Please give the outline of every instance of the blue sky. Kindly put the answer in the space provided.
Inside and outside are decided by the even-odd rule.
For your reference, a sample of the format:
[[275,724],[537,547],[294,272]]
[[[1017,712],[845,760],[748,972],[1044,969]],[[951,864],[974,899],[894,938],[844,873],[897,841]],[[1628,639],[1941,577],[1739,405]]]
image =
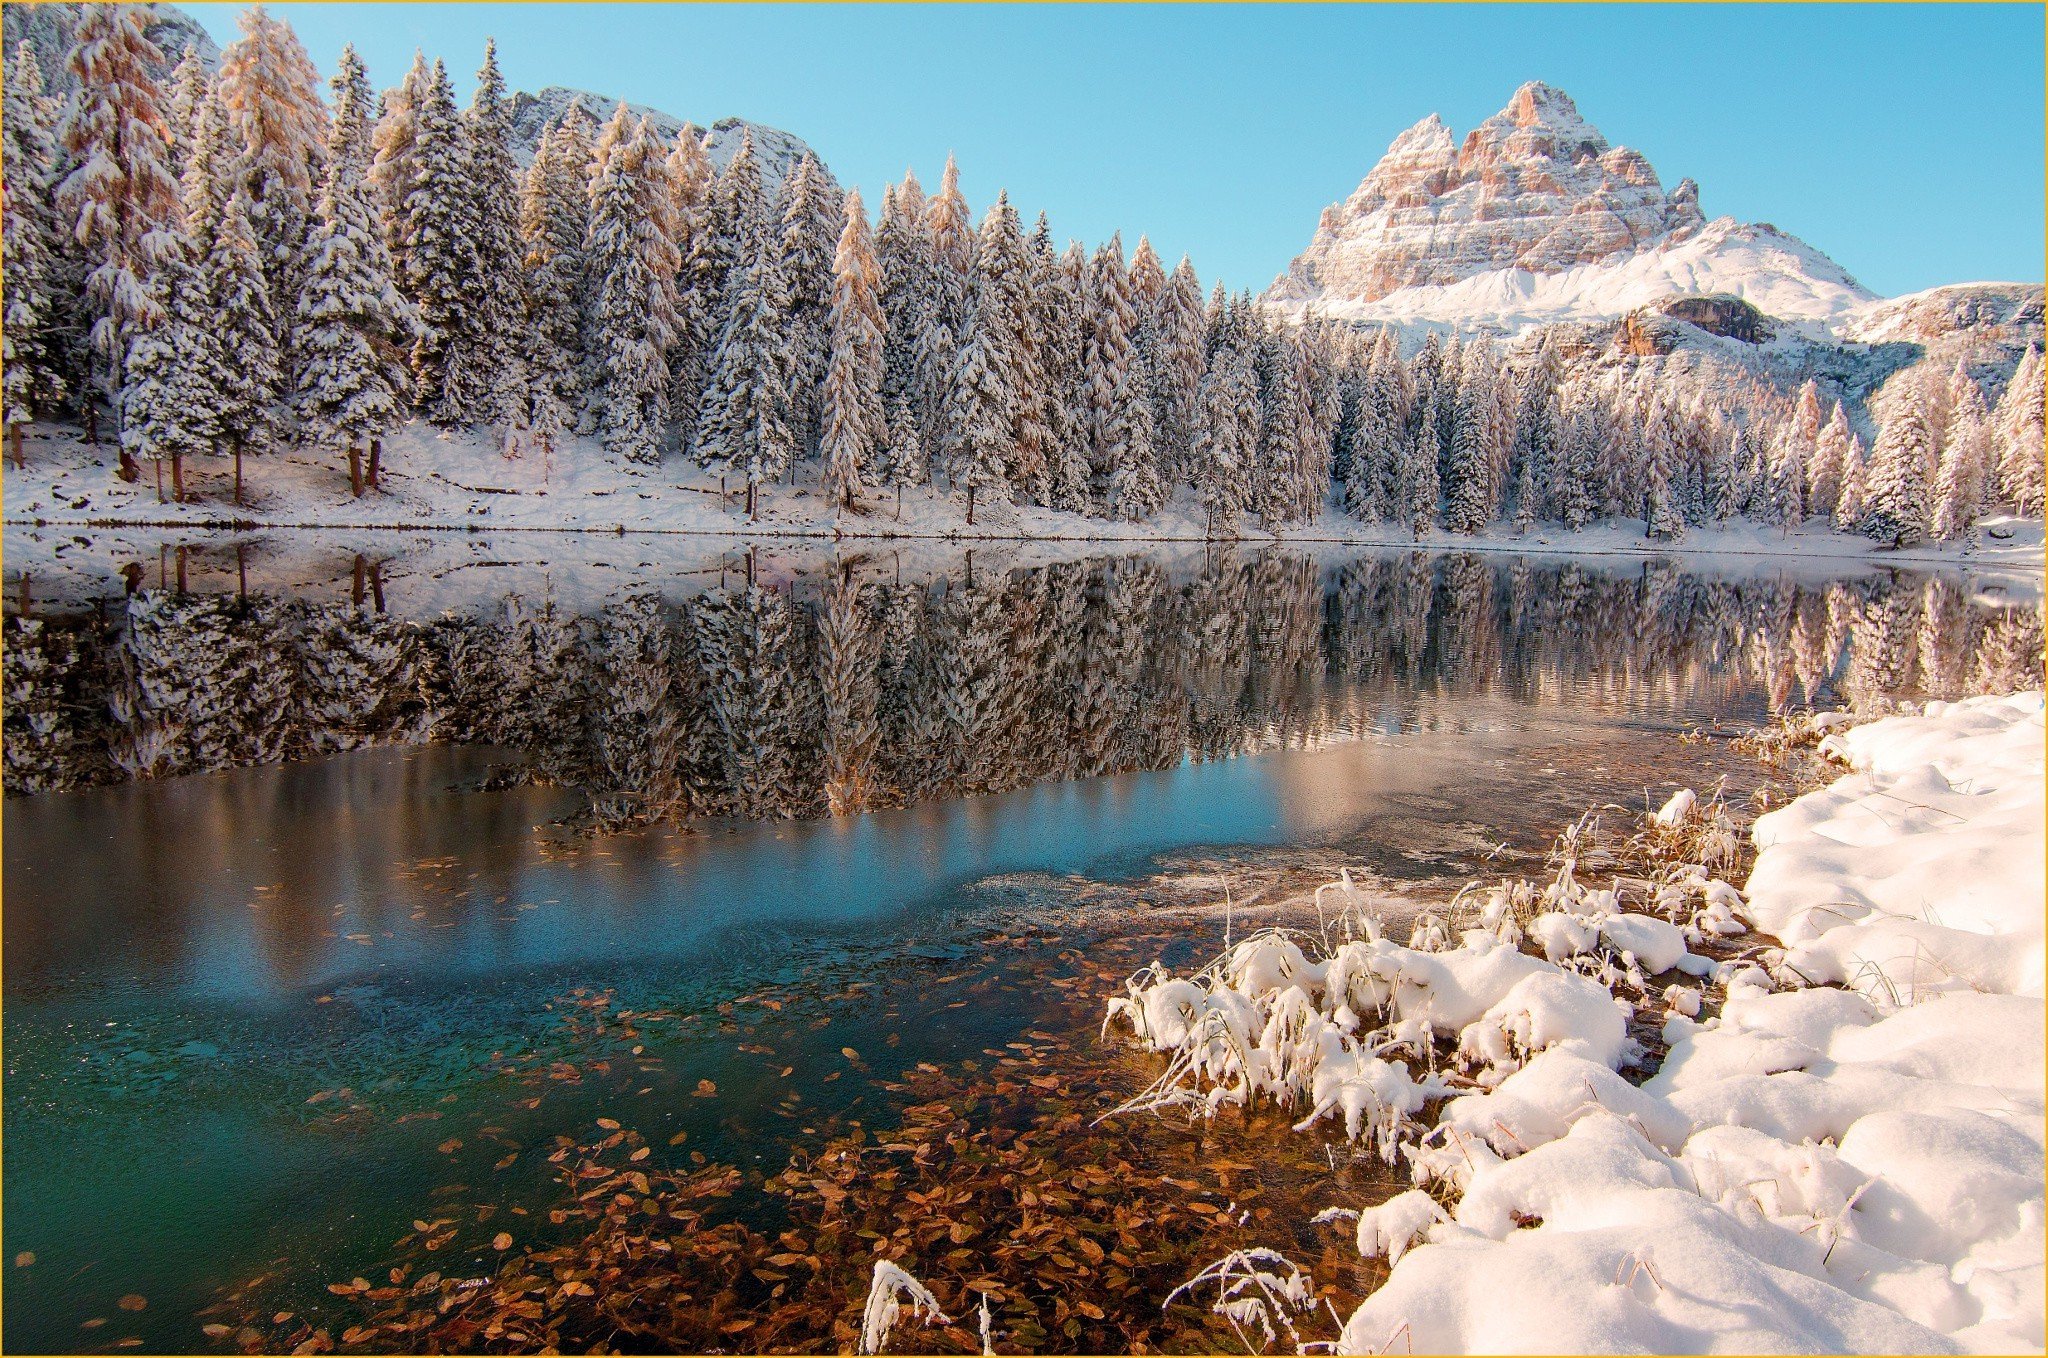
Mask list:
[[[875,206],[882,186],[912,165],[929,187],[951,149],[976,214],[1004,187],[1027,216],[1046,209],[1058,238],[1148,234],[1169,265],[1186,251],[1206,281],[1261,288],[1306,244],[1322,206],[1347,196],[1397,133],[1434,110],[1461,135],[1532,78],[1565,88],[1610,140],[1645,152],[1667,185],[1695,177],[1706,214],[1769,222],[1810,240],[1884,295],[1977,278],[2040,281],[2044,269],[2042,5],[923,5],[279,4],[325,73],[353,39],[381,87],[398,79],[416,46],[447,59],[465,99],[486,35],[496,35],[508,80],[517,89],[563,84],[628,98],[701,123],[736,115],[796,132]],[[187,6],[223,44],[233,38],[236,5]]]

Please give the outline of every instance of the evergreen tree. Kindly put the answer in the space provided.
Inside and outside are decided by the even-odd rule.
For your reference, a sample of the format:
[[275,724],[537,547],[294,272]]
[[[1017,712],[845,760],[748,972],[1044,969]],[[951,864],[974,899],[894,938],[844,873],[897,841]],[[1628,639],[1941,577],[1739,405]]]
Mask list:
[[1788,530],[1800,525],[1804,518],[1804,483],[1806,475],[1805,438],[1802,417],[1796,416],[1792,423],[1777,430],[1771,441],[1767,496],[1761,521]]
[[1403,517],[1418,540],[1436,526],[1440,495],[1438,439],[1440,426],[1436,408],[1437,401],[1436,388],[1431,385],[1420,394],[1414,431],[1404,441],[1401,480]]
[[1833,523],[1837,531],[1860,532],[1863,524],[1869,471],[1867,454],[1861,438],[1852,434],[1845,457],[1842,481]]
[[1134,313],[1119,235],[1115,235],[1096,251],[1089,276],[1089,303],[1083,364],[1087,383],[1087,412],[1092,478],[1102,500],[1107,502],[1111,481],[1133,456],[1138,433],[1133,426],[1139,414],[1139,394],[1132,381]]
[[412,181],[401,211],[401,246],[392,253],[400,269],[400,287],[418,309],[420,328],[411,356],[413,390],[421,412],[436,423],[452,426],[474,423],[483,400],[468,380],[475,374],[460,359],[476,333],[475,284],[479,271],[475,225],[466,186],[469,160],[467,140],[444,64],[437,60],[417,105],[413,109]]
[[905,184],[886,188],[876,246],[877,261],[881,271],[883,313],[885,321],[883,393],[884,418],[888,431],[884,462],[879,479],[897,486],[899,516],[902,487],[924,482],[928,458],[923,439],[920,354],[923,333],[931,323],[929,240],[922,219],[922,195],[913,176],[906,175]]
[[396,275],[402,281],[411,277],[408,255],[409,204],[420,173],[418,146],[420,108],[428,100],[433,78],[422,52],[416,52],[414,61],[400,85],[382,95],[382,111],[373,135],[372,163],[368,172],[375,210]]
[[1256,377],[1247,359],[1231,345],[1220,345],[1210,356],[1200,391],[1200,408],[1192,454],[1198,495],[1208,515],[1210,536],[1231,530],[1248,504],[1248,473],[1258,445],[1258,393]]
[[1808,479],[1808,503],[1811,514],[1817,518],[1833,520],[1840,500],[1851,434],[1846,413],[1838,400],[1828,421],[1816,437]]
[[60,130],[60,143],[72,168],[56,188],[56,203],[68,241],[80,251],[87,270],[83,285],[95,379],[110,401],[119,395],[122,366],[133,330],[157,323],[163,317],[152,287],[157,249],[170,249],[179,211],[176,183],[168,167],[170,151],[163,97],[153,74],[164,63],[161,51],[144,34],[154,7],[142,4],[93,3],[80,7],[66,66],[76,87]]
[[675,283],[680,266],[672,220],[674,199],[661,149],[644,118],[629,138],[616,139],[605,152],[592,185],[590,231],[585,250],[593,291],[590,351],[595,367],[599,423],[608,451],[632,463],[655,464],[660,460],[661,438],[668,415],[669,374],[668,353],[680,327]]
[[1004,456],[1014,492],[1043,504],[1048,499],[1050,484],[1047,456],[1051,436],[1045,420],[1045,382],[1041,337],[1033,327],[1036,299],[1033,266],[1016,212],[1002,192],[982,220],[977,239],[975,326],[987,332],[986,351],[1006,396],[1005,415],[1009,448]]
[[1561,524],[1569,530],[1583,529],[1594,520],[1597,506],[1594,496],[1594,483],[1599,454],[1598,418],[1592,399],[1581,389],[1575,393],[1567,412],[1561,437],[1557,476],[1552,497]]
[[1912,547],[1924,539],[1930,519],[1929,493],[1935,452],[1933,435],[1928,423],[1926,393],[1916,382],[1889,401],[1869,472],[1863,530],[1869,536],[1892,547]]
[[215,97],[214,81],[195,48],[188,48],[172,72],[166,113],[169,148],[167,167],[175,177],[183,178],[193,132],[207,102]]
[[[693,434],[708,373],[710,355],[723,319],[713,310],[723,279],[698,279],[695,269],[709,267],[717,255],[705,245],[712,229],[714,195],[719,177],[705,149],[703,131],[687,122],[677,134],[667,162],[680,264],[677,285],[678,331],[670,350],[671,414],[686,452]],[[699,280],[711,285],[700,290]]]
[[148,282],[151,320],[137,322],[132,329],[120,398],[121,439],[124,456],[149,460],[155,467],[159,501],[164,499],[163,465],[167,459],[172,466],[172,495],[184,501],[183,457],[206,450],[216,429],[214,393],[207,386],[213,371],[207,316],[195,313],[194,301],[204,301],[204,287],[195,287],[191,243],[182,231],[169,227],[152,248],[153,268]]
[[1191,460],[1202,403],[1201,389],[1205,376],[1205,323],[1202,294],[1192,263],[1184,256],[1168,279],[1158,301],[1156,333],[1157,352],[1154,363],[1155,448],[1163,476],[1171,483],[1187,483],[1195,477]]
[[2002,498],[2020,514],[2041,516],[2048,496],[2048,477],[2044,477],[2044,432],[2043,409],[2044,367],[2040,348],[2031,346],[2014,373],[1998,406],[1995,419],[1999,490]]
[[211,308],[217,370],[210,386],[219,433],[235,456],[237,496],[242,483],[241,460],[246,453],[266,451],[274,431],[282,389],[282,355],[276,337],[283,332],[275,317],[260,244],[255,234],[253,211],[246,190],[238,185],[227,199],[203,265],[205,276],[203,291]]
[[967,522],[973,525],[977,501],[1007,503],[1009,483],[1007,459],[1010,442],[1010,408],[1013,397],[1006,383],[1007,356],[1003,352],[1002,322],[994,318],[984,325],[976,313],[969,313],[967,339],[960,352],[952,393],[954,409],[950,425],[958,441],[951,457],[951,480],[967,493]]
[[1677,541],[1685,534],[1685,522],[1674,486],[1680,450],[1675,420],[1670,404],[1659,401],[1645,426],[1645,471],[1648,479],[1645,490],[1646,536],[1655,541]]
[[882,404],[883,336],[880,270],[859,190],[846,194],[843,224],[834,258],[829,340],[830,354],[824,388],[821,483],[827,498],[848,511],[857,510],[857,498],[885,448],[887,433]]
[[1482,531],[1490,519],[1487,484],[1489,473],[1485,442],[1485,418],[1491,394],[1470,374],[1461,384],[1456,400],[1459,408],[1453,423],[1454,440],[1446,466],[1444,526],[1451,532],[1470,534]]
[[527,380],[526,423],[536,433],[580,425],[584,401],[583,307],[589,292],[584,247],[591,226],[589,172],[591,140],[588,117],[573,104],[543,135],[522,185],[519,224],[527,306],[522,361]]
[[1980,389],[1959,361],[1951,375],[1949,393],[1949,417],[1937,463],[1931,533],[1937,541],[1951,541],[1964,537],[1975,522],[1989,448],[1989,417]]
[[799,459],[817,454],[822,436],[822,394],[828,360],[836,241],[842,231],[843,201],[813,157],[806,153],[784,185],[780,224],[780,276],[786,299],[784,342],[788,352],[792,431]]
[[301,294],[298,327],[303,362],[296,396],[301,431],[314,445],[347,451],[352,493],[360,497],[366,487],[361,458],[366,443],[372,451],[371,468],[381,472],[381,438],[402,422],[408,372],[406,360],[416,322],[412,308],[397,291],[390,259],[374,217],[369,181],[371,91],[363,64],[352,46],[345,48],[334,84],[336,102],[325,159],[325,179],[315,210],[306,281]]
[[792,355],[785,342],[789,299],[778,239],[768,232],[751,232],[748,253],[728,286],[727,321],[714,357],[712,379],[701,410],[696,440],[699,455],[723,474],[740,476],[746,484],[746,512],[750,520],[758,518],[758,488],[781,478],[798,452],[794,419]]
[[318,73],[289,25],[257,5],[237,16],[242,36],[221,53],[219,89],[237,151],[229,191],[243,193],[271,307],[271,321],[279,327],[271,342],[283,374],[291,376],[296,364],[292,332],[306,265],[306,244],[313,198],[321,171],[329,115],[320,97]]
[[462,422],[473,425],[513,423],[519,416],[526,382],[521,371],[518,337],[526,318],[525,283],[519,225],[520,177],[511,150],[511,109],[493,41],[488,41],[473,100],[461,117],[462,190],[475,266],[462,316],[461,337],[450,358],[449,388],[461,394]]
[[[931,295],[935,320],[957,334],[963,332],[972,300],[973,263],[977,245],[968,206],[958,186],[958,169],[954,157],[949,153],[938,192],[923,205],[925,224],[930,237],[933,273]],[[938,355],[938,362],[949,372],[955,356],[949,353]],[[940,391],[946,388],[946,376],[942,374],[937,380]]]
[[[1090,399],[1092,385],[1086,360],[1091,310],[1090,269],[1079,242],[1072,242],[1056,260],[1040,260],[1039,310],[1046,337],[1048,389],[1053,395],[1048,412],[1053,447],[1048,458],[1051,506],[1069,512],[1088,515],[1094,507],[1091,461],[1093,411]],[[1049,241],[1037,248],[1049,253]]]
[[0,307],[0,374],[5,386],[0,398],[11,454],[18,466],[21,461],[21,426],[39,415],[51,413],[66,396],[60,329],[63,300],[58,291],[59,253],[64,245],[52,196],[54,141],[40,71],[31,46],[24,40],[8,68],[0,114],[0,220],[5,234],[0,237],[0,288],[4,288],[4,304]]

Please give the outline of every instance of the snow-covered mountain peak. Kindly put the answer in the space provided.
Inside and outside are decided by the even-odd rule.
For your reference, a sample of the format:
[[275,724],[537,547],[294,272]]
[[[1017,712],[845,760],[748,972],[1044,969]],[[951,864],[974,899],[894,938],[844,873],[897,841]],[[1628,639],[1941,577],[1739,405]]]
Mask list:
[[1459,139],[1435,113],[1401,133],[1348,199],[1325,210],[1312,240],[1265,296],[1278,311],[1405,325],[1515,333],[1538,323],[1615,317],[1673,296],[1725,293],[1772,315],[1822,331],[1838,327],[1874,297],[1823,252],[1766,224],[1704,218],[1697,184],[1687,177],[1667,192],[1647,158],[1629,147],[1611,144],[1564,90],[1534,80],[1517,89],[1504,107]]

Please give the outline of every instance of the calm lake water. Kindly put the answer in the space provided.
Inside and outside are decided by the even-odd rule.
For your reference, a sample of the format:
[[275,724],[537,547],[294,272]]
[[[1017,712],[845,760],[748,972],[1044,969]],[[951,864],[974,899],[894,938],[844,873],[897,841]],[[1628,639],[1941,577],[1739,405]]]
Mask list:
[[[1659,799],[1695,760],[1672,736],[1694,726],[1754,723],[1780,707],[2012,686],[2039,662],[2040,610],[1938,574],[1695,573],[1670,563],[1388,553],[1311,557],[1274,551],[1002,564],[783,563],[739,552],[638,585],[558,592],[527,568],[412,569],[402,557],[287,592],[210,572],[188,589],[88,590],[48,616],[8,619],[5,839],[6,1235],[9,1242],[4,1343],[12,1351],[198,1348],[207,1304],[263,1274],[291,1305],[318,1306],[325,1283],[369,1270],[451,1184],[520,1212],[546,1198],[545,1166],[504,1156],[627,1105],[654,1145],[772,1169],[823,1117],[857,1115],[877,1096],[872,1079],[842,1078],[842,1048],[859,1048],[877,1073],[999,1045],[1035,1021],[1042,999],[1027,982],[957,1000],[957,975],[988,963],[987,937],[1078,920],[1074,878],[1127,883],[1209,858],[1350,862],[1398,883],[1477,873],[1501,845],[1533,851],[1589,801]],[[606,1012],[663,1012],[630,1049],[593,1045],[583,1017],[600,996]],[[738,1021],[733,1006],[769,992],[819,999]],[[865,980],[928,975],[904,993],[863,1000]]]

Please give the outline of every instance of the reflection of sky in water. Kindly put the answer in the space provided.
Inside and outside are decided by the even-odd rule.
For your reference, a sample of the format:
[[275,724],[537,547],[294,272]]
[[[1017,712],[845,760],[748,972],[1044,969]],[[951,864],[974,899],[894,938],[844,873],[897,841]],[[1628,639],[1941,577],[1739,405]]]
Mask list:
[[588,840],[544,824],[574,802],[552,790],[462,791],[491,761],[484,751],[408,748],[6,803],[9,1006],[91,990],[102,1004],[128,991],[247,1003],[368,978],[453,979],[596,961],[680,958],[715,971],[736,970],[794,941],[913,929],[961,883],[1017,870],[1117,876],[1142,869],[1151,854],[1202,844],[1326,843],[1408,794],[1441,793],[1463,766],[1527,736],[1463,732],[1350,743],[1035,787],[835,820],[712,823],[695,833],[656,829]]

